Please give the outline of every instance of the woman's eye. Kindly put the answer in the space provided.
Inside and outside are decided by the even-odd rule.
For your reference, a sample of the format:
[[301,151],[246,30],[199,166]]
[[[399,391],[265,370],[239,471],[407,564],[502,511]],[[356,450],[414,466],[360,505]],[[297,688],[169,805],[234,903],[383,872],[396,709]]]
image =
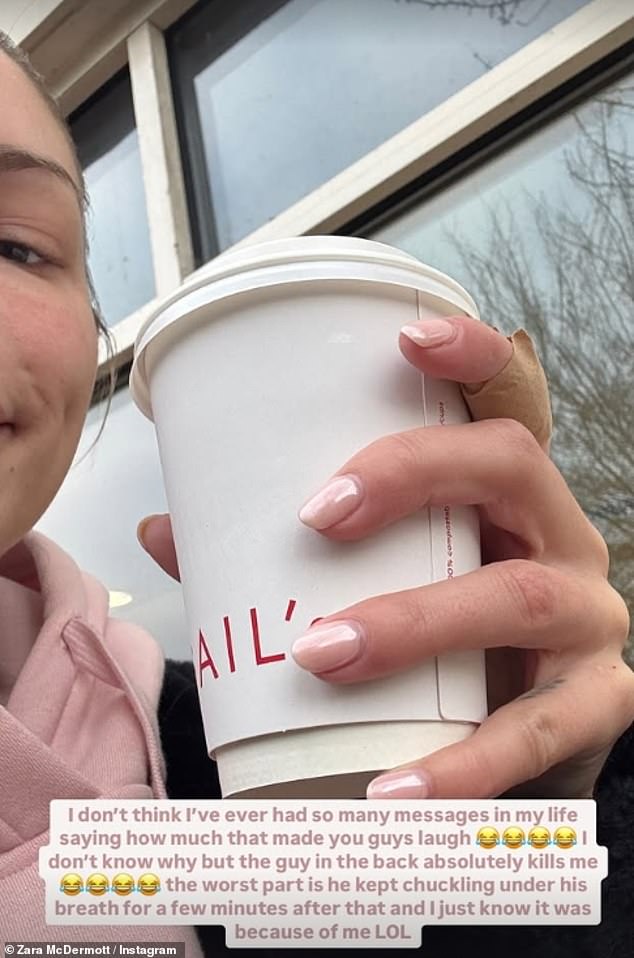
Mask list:
[[0,258],[4,258],[21,265],[36,265],[44,261],[42,256],[26,245],[8,240],[0,240]]

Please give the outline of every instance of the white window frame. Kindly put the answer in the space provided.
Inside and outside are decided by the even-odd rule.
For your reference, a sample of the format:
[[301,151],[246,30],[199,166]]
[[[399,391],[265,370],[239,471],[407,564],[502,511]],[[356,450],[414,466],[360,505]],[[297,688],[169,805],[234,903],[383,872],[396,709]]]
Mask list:
[[[147,205],[157,297],[112,327],[118,367],[129,361],[138,330],[162,297],[176,291],[193,269],[192,244],[163,31],[195,4],[191,0],[112,0],[106,5],[93,0],[37,0],[17,24],[12,36],[30,51],[37,67],[52,63],[64,62],[64,68],[53,71],[52,86],[66,112],[70,112],[127,63],[130,70]],[[634,13],[624,0],[595,0],[540,36],[237,243],[234,248],[255,242],[302,234],[333,232],[401,189],[634,38]],[[100,357],[100,369],[105,372],[105,350]]]

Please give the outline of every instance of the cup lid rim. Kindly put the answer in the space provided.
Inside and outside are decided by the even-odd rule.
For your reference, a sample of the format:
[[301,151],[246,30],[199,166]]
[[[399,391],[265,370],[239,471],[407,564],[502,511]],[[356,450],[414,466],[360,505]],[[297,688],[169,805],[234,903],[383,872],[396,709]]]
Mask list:
[[[134,401],[148,416],[150,406],[142,359],[145,348],[162,330],[176,320],[173,307],[202,289],[258,271],[294,265],[307,270],[306,277],[296,276],[295,281],[310,280],[310,266],[322,269],[329,263],[347,263],[375,267],[386,271],[395,268],[410,274],[413,288],[419,288],[416,281],[430,284],[447,292],[447,300],[471,315],[478,317],[478,309],[470,294],[455,280],[441,271],[422,262],[412,255],[390,245],[357,237],[318,235],[285,238],[233,248],[221,254],[197,271],[176,290],[159,301],[146,318],[137,334],[134,347],[134,359],[130,377],[130,388]],[[156,324],[168,312],[172,314],[168,324]]]
[[271,240],[251,245],[238,246],[221,253],[186,278],[178,289],[161,299],[144,322],[137,336],[137,345],[148,328],[167,308],[197,289],[233,275],[263,268],[295,263],[323,262],[341,260],[389,266],[398,265],[413,269],[421,276],[441,283],[467,301],[477,313],[475,301],[459,282],[440,270],[424,263],[416,257],[394,246],[365,238],[327,235],[312,235]]

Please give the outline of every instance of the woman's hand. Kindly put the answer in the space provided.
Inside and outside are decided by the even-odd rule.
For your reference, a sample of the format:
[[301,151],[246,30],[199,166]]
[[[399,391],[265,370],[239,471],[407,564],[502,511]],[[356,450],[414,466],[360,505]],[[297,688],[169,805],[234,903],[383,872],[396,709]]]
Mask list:
[[[322,619],[292,646],[296,662],[323,680],[340,684],[366,680],[393,673],[439,653],[486,647],[491,715],[471,737],[375,779],[368,791],[368,797],[484,798],[500,795],[521,784],[521,795],[588,797],[613,742],[634,718],[634,675],[620,657],[629,630],[626,606],[607,582],[608,555],[604,541],[585,517],[562,478],[529,430],[511,419],[496,419],[459,426],[425,427],[382,438],[353,456],[301,510],[302,521],[335,542],[360,539],[426,506],[470,504],[480,508],[484,567],[454,579],[361,601]],[[450,336],[443,340],[436,320],[417,323],[415,339],[401,334],[400,347],[407,359],[424,373],[465,383],[484,383],[509,368],[513,347],[502,335],[472,320],[452,317]],[[168,517],[150,517],[139,532],[143,545],[166,571],[178,574]],[[544,400],[541,385],[522,381],[521,374],[512,378],[512,396],[500,394],[503,407],[532,413]]]

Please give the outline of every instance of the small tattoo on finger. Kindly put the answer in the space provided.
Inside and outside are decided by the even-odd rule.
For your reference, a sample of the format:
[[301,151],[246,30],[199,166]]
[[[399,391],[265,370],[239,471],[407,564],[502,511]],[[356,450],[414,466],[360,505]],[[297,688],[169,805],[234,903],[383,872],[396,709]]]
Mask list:
[[536,697],[541,694],[555,689],[562,685],[566,680],[562,677],[557,677],[541,685],[536,686],[519,696],[517,701]]

